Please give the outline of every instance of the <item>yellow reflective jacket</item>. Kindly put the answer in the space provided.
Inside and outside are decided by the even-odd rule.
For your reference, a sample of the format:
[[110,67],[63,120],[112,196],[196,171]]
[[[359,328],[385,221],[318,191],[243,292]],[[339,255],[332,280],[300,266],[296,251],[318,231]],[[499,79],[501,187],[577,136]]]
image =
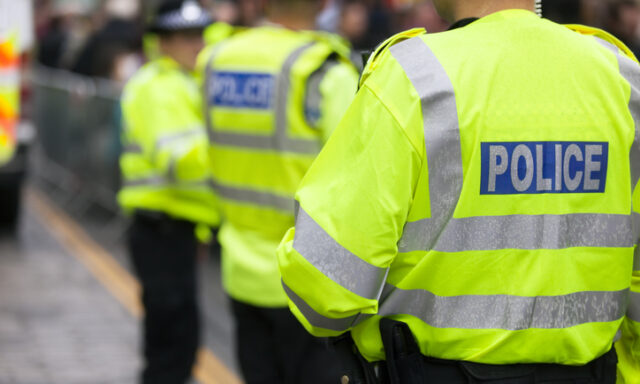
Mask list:
[[222,251],[223,285],[230,296],[237,300],[259,306],[272,307],[285,307],[287,303],[280,281],[275,252],[281,238],[294,221],[294,193],[301,179],[355,94],[358,74],[344,53],[348,51],[333,38],[321,34],[294,31],[271,26],[251,29],[237,34],[205,51],[199,61],[204,75],[204,89],[207,105],[206,115],[211,143],[211,162],[215,189],[220,199],[224,220],[219,235]]
[[620,368],[622,382],[638,383],[640,346],[640,267],[637,243],[640,237],[640,130],[640,66],[608,40],[574,32],[523,10],[507,10],[490,15],[465,27],[448,32],[418,36],[391,46],[378,56],[376,66],[364,83],[338,128],[308,172],[295,196],[300,206],[295,225],[284,238],[278,250],[280,269],[292,310],[310,332],[320,336],[337,335],[349,329],[359,349],[369,361],[385,359],[378,326],[381,315],[407,322],[425,356],[490,364],[533,363],[584,364],[609,351],[620,329],[627,350]]
[[118,196],[119,203],[127,211],[138,209],[161,211],[172,217],[210,226],[218,226],[220,220],[215,196],[211,186],[210,171],[208,159],[208,142],[202,117],[201,94],[193,77],[179,68],[178,63],[167,57],[162,57],[147,64],[128,82],[123,92],[122,105],[124,122],[123,151],[120,160],[123,179],[123,185]]
[[0,37],[0,166],[10,160],[15,150],[15,129],[19,116],[20,79],[19,74],[19,58],[16,45],[16,38],[14,33],[8,33]]

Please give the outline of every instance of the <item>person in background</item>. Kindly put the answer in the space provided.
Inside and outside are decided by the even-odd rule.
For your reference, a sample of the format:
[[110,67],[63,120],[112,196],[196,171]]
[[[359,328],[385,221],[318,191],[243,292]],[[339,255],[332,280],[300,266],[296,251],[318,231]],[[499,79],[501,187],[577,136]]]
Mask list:
[[365,3],[360,0],[344,0],[341,5],[338,29],[338,33],[350,42],[354,51],[359,51],[373,48],[368,45],[369,17],[368,10]]
[[138,0],[106,0],[103,15],[106,19],[98,22],[105,23],[90,36],[78,54],[75,62],[70,69],[74,72],[86,76],[108,78],[124,83],[139,68],[142,61],[142,29],[138,20],[140,7]]
[[640,6],[636,0],[609,0],[607,4],[607,11],[605,21],[604,29],[612,33],[624,43],[633,51],[635,55],[640,55],[640,41],[639,37],[640,17]]
[[[640,64],[628,48],[609,33],[589,27],[560,25],[536,16],[534,0],[435,0],[437,11],[453,25],[449,31],[432,34],[411,30],[392,37],[372,56],[361,80],[359,92],[332,137],[308,171],[296,193],[297,219],[278,249],[279,267],[292,311],[311,334],[327,337],[347,333],[367,362],[360,369],[391,384],[617,383],[639,383],[640,371]],[[345,376],[343,382],[358,382]]]
[[338,33],[340,17],[341,17],[341,10],[342,0],[322,0],[322,4],[321,9],[317,14],[315,21],[315,26],[317,30],[324,31],[331,33]]
[[253,0],[242,0],[260,8],[250,11],[246,20],[265,20],[262,25],[237,34],[204,52],[198,60],[204,80],[204,89],[209,136],[211,141],[211,162],[214,187],[220,200],[224,220],[219,233],[219,239],[222,249],[222,278],[224,288],[230,297],[236,328],[236,343],[241,371],[247,384],[270,383],[328,383],[338,381],[337,362],[321,343],[306,332],[289,311],[277,267],[275,251],[285,231],[294,221],[293,193],[321,147],[327,140],[355,93],[358,73],[349,60],[349,50],[336,36],[303,30],[313,28],[319,2],[312,0],[272,0],[264,3]]
[[202,114],[201,95],[193,74],[197,56],[203,46],[203,31],[213,20],[194,0],[170,0],[160,4],[149,30],[159,36],[160,57],[143,66],[125,86],[122,98],[124,124],[123,141],[123,153],[120,160],[123,182],[118,199],[124,210],[134,216],[128,239],[128,247],[132,263],[141,283],[144,311],[144,349],[145,365],[141,379],[142,384],[172,384],[185,383],[190,377],[199,344],[200,327],[196,275],[198,243],[208,241],[210,236],[209,227],[219,226],[219,219],[215,197],[210,185],[210,171],[208,161],[208,145]]
[[437,12],[431,0],[416,0],[409,6],[404,9],[398,16],[398,28],[401,30],[407,30],[413,28],[417,28],[421,27],[426,29],[430,33],[435,33],[444,31],[449,27],[449,23],[444,20]]
[[566,24],[584,24],[583,11],[583,0],[554,0],[545,2],[543,10],[543,16],[557,23]]

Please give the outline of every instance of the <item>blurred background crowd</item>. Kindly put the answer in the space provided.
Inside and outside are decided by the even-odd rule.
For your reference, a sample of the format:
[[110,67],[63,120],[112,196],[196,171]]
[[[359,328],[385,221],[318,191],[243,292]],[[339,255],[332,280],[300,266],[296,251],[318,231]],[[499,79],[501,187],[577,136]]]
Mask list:
[[[80,212],[85,212],[89,206],[98,206],[108,212],[109,221],[115,221],[114,228],[124,228],[118,223],[120,211],[115,198],[120,182],[118,159],[121,150],[120,137],[122,129],[120,98],[121,87],[146,61],[153,52],[153,37],[145,33],[145,28],[161,0],[31,0],[33,7],[34,44],[26,50],[31,53],[23,63],[25,70],[21,110],[24,120],[32,121],[39,146],[42,160],[32,173],[39,174],[64,196],[74,196],[69,201]],[[362,65],[360,53],[372,50],[393,33],[422,26],[432,33],[445,30],[449,25],[437,15],[431,0],[316,0],[315,21],[317,29],[339,34],[354,47],[352,57],[356,65]],[[627,44],[636,54],[640,56],[640,0],[543,0],[543,12],[545,17],[558,22],[587,24],[607,30]],[[262,16],[261,10],[268,0],[200,0],[220,24],[222,33],[228,25],[239,27],[259,24]],[[26,130],[19,128],[17,137],[34,137]]]
[[[48,67],[64,69],[83,75],[109,78],[121,82],[126,81],[144,61],[143,39],[145,22],[156,4],[157,0],[35,0],[35,17],[37,40],[36,61]],[[430,0],[318,0],[322,5],[322,11],[318,13],[316,21],[318,29],[338,33],[350,42],[355,50],[370,50],[391,34],[414,27],[426,27],[429,32],[438,32],[447,28],[447,24],[437,15]],[[614,34],[629,46],[635,53],[640,53],[640,2],[632,0],[552,0],[543,2],[544,16],[557,22],[586,24],[602,28]],[[233,25],[250,25],[256,22],[257,10],[263,0],[201,0],[217,20]]]

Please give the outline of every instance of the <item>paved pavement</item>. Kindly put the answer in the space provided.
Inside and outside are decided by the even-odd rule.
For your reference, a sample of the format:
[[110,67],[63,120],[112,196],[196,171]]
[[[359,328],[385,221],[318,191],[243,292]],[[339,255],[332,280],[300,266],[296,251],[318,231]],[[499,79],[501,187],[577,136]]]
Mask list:
[[[134,384],[142,362],[138,353],[140,333],[139,321],[131,309],[98,279],[94,270],[83,263],[67,241],[73,232],[54,233],[53,225],[27,199],[16,235],[5,233],[0,234],[0,384]],[[218,262],[214,259],[203,264],[201,270],[201,288],[205,328],[204,342],[207,348],[199,365],[200,372],[197,376],[203,384],[232,382],[228,373],[218,375],[223,370],[235,371],[231,341],[231,321],[226,300],[220,288]],[[107,254],[118,260],[126,271],[128,267],[120,244],[109,244]],[[91,225],[82,223],[82,228],[91,231]]]
[[136,351],[139,332],[137,322],[96,280],[89,271],[63,249],[35,216],[32,210],[26,207],[16,238],[5,232],[0,239],[0,384],[43,384],[134,383],[141,362]]

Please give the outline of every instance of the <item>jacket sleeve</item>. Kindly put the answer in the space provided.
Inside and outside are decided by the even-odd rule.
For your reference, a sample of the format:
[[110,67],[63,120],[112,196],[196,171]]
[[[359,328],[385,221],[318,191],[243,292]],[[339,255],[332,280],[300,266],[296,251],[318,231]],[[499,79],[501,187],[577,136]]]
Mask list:
[[640,384],[640,180],[640,68],[633,54],[625,54],[628,50],[621,43],[617,45],[619,50],[618,55],[618,62],[621,74],[627,81],[629,85],[629,110],[635,126],[635,136],[630,151],[632,206],[632,223],[635,236],[634,259],[628,307],[627,312],[621,327],[621,338],[615,345],[618,356],[618,383],[631,384]]
[[123,115],[126,126],[124,136],[125,148],[133,146],[138,148],[155,169],[170,181],[175,182],[201,181],[209,176],[207,152],[207,139],[203,121],[200,93],[197,86],[193,80],[185,76],[182,78],[161,79],[157,77],[151,82],[126,91],[123,100]]
[[421,167],[421,156],[405,133],[403,127],[371,88],[363,87],[324,148],[304,178],[295,197],[299,204],[295,227],[287,232],[277,252],[284,288],[288,295],[290,308],[307,330],[317,336],[333,336],[348,330],[361,319],[377,312],[379,298],[386,279],[388,269],[397,254],[397,244],[407,217]]
[[[640,384],[640,237],[636,242],[629,303],[627,314],[623,321],[621,329],[621,338],[616,344],[616,348],[618,355],[618,383],[629,384]],[[640,234],[640,182],[635,187],[633,194],[633,223],[636,235]],[[640,137],[637,137],[636,144],[636,149],[640,154]]]

